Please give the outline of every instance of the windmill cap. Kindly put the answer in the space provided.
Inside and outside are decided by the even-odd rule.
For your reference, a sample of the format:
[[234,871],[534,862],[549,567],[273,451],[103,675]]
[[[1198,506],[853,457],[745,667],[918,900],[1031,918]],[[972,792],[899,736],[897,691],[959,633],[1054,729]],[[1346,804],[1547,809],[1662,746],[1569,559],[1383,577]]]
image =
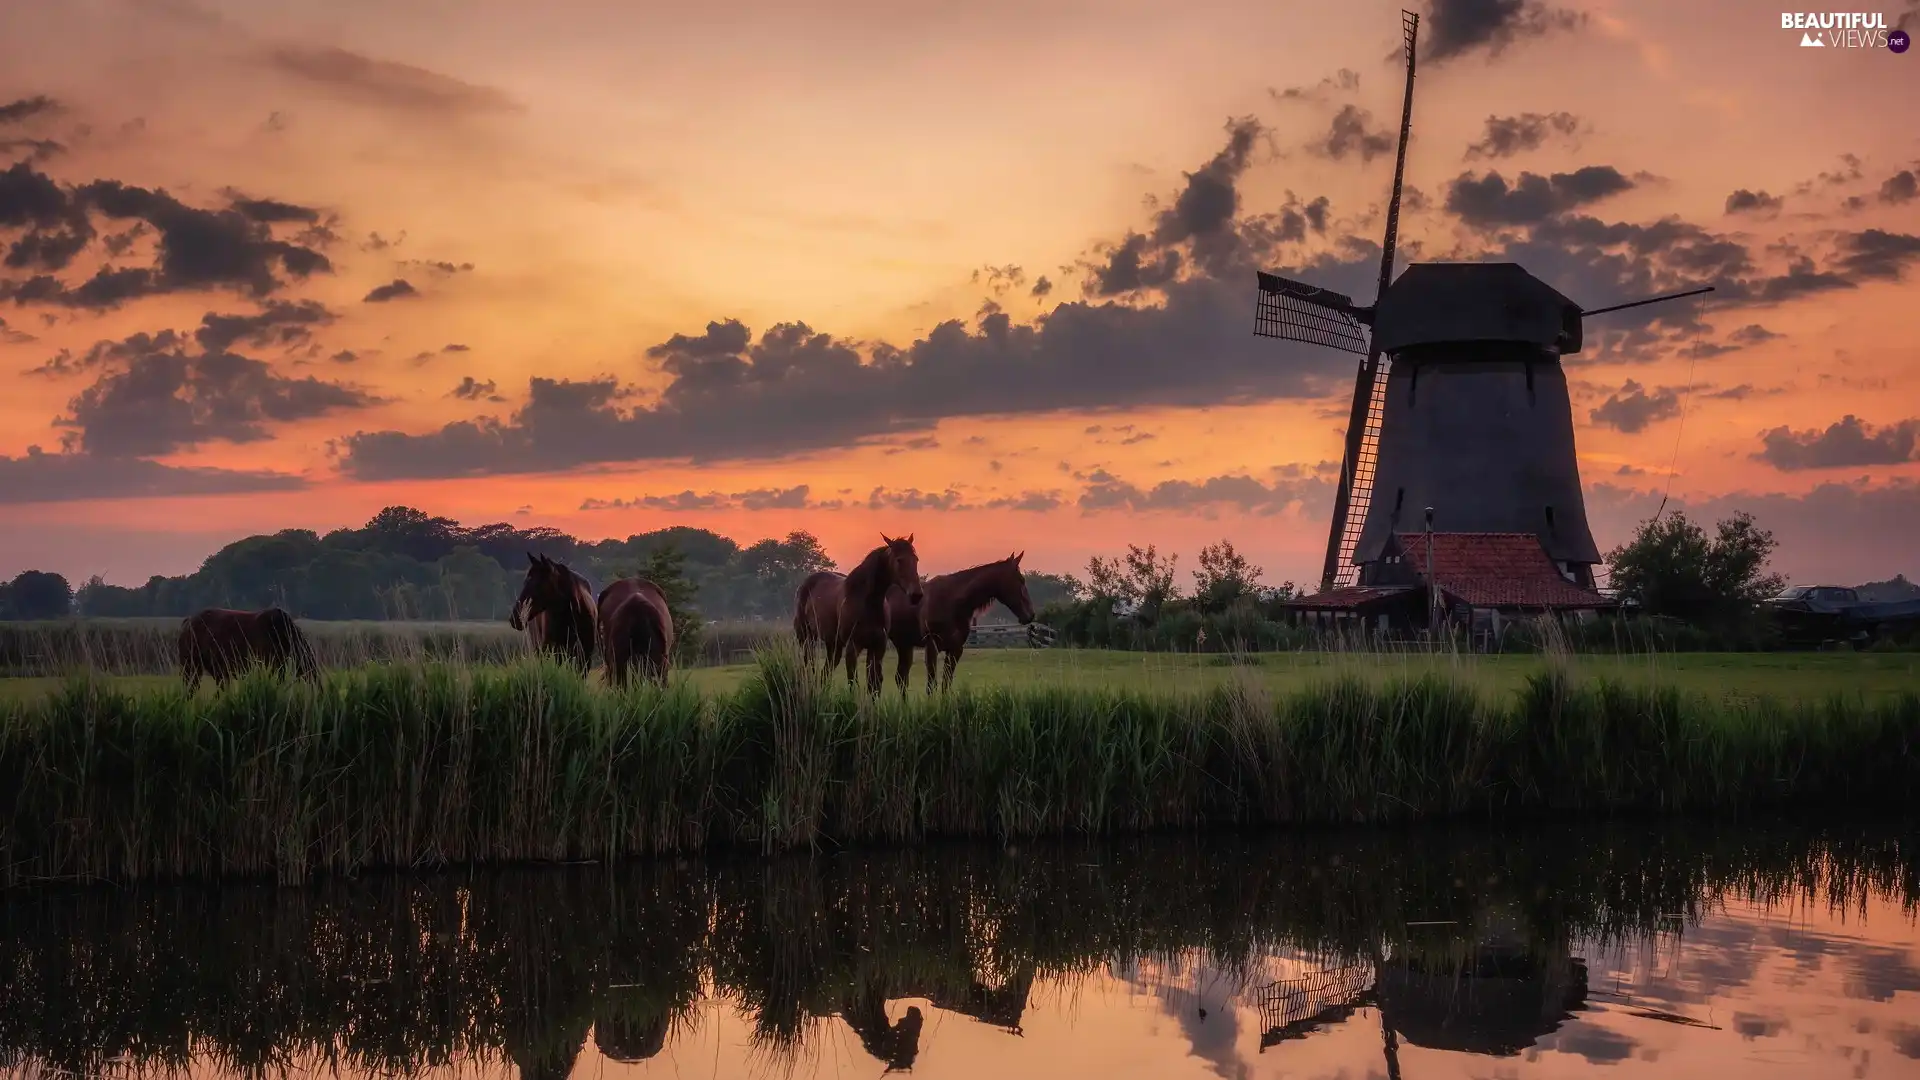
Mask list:
[[1581,307],[1514,262],[1439,262],[1412,264],[1390,284],[1377,303],[1374,318],[1374,341],[1383,352],[1392,353],[1415,346],[1473,342],[1506,342],[1531,344],[1563,355],[1581,351]]

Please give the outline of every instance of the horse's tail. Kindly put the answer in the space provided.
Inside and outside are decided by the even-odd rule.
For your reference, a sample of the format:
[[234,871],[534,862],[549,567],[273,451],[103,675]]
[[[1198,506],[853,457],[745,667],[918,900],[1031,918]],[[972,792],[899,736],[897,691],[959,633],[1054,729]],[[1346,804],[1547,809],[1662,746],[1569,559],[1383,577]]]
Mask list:
[[299,678],[310,682],[317,681],[317,661],[309,640],[290,614],[280,608],[270,608],[264,614],[270,629],[280,641]]
[[202,673],[201,659],[196,644],[196,625],[199,615],[183,618],[178,638],[178,657],[181,674],[190,694],[197,686]]

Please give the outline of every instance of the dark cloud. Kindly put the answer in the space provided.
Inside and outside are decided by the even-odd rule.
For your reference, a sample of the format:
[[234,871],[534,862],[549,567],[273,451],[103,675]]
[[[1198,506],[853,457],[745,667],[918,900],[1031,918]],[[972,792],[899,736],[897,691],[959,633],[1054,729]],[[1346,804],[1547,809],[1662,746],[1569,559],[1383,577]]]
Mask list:
[[1352,70],[1344,68],[1310,86],[1297,86],[1282,90],[1270,88],[1268,93],[1276,101],[1299,101],[1320,102],[1325,101],[1335,95],[1356,92],[1360,84],[1360,75]]
[[1445,208],[1471,226],[1525,225],[1539,223],[1555,216],[1633,188],[1636,183],[1612,166],[1586,166],[1571,172],[1545,176],[1523,171],[1511,186],[1497,169],[1480,178],[1465,172],[1450,183]]
[[1076,502],[1083,512],[1092,513],[1113,510],[1140,512],[1172,511],[1204,513],[1223,508],[1263,514],[1279,513],[1296,503],[1315,508],[1331,500],[1333,488],[1326,480],[1316,477],[1280,478],[1269,484],[1245,475],[1221,475],[1198,481],[1168,480],[1144,489],[1101,469],[1090,474]]
[[1062,494],[1056,490],[1040,491],[1030,490],[1013,495],[997,497],[982,504],[984,508],[992,510],[1009,510],[1023,512],[1047,512],[1057,509],[1065,504]]
[[0,139],[0,155],[9,156],[25,152],[27,162],[44,162],[66,152],[67,146],[51,138],[18,138]]
[[1737,189],[1726,198],[1724,209],[1726,214],[1753,213],[1770,213],[1779,211],[1784,205],[1784,198],[1772,195],[1763,190],[1757,192],[1746,189]]
[[383,251],[400,245],[405,241],[406,235],[404,229],[398,236],[390,240],[384,237],[377,231],[369,233],[367,239],[360,244],[361,251]]
[[355,362],[360,358],[358,353],[349,349],[342,349],[332,355],[329,359],[336,363],[347,364]]
[[254,221],[264,223],[286,223],[293,222],[316,224],[321,220],[321,213],[316,209],[271,199],[255,199],[237,195],[232,197],[231,208]]
[[1920,197],[1920,179],[1913,170],[1909,169],[1895,174],[1882,183],[1877,195],[1881,202],[1892,205],[1904,204]]
[[871,510],[893,510],[907,512],[947,512],[971,508],[958,491],[949,488],[941,492],[924,492],[917,488],[894,490],[883,487],[874,487],[864,504]]
[[1876,430],[1849,413],[1823,430],[1813,429],[1797,433],[1784,425],[1764,432],[1761,437],[1763,449],[1751,456],[1782,471],[1895,465],[1915,460],[1916,443],[1920,441],[1920,419],[1908,419]]
[[99,376],[70,400],[67,414],[54,422],[70,431],[64,438],[67,450],[99,457],[152,457],[216,441],[244,443],[266,440],[269,425],[313,418],[372,405],[380,400],[356,387],[311,378],[294,379],[277,375],[263,362],[226,351],[188,352],[183,338],[171,330],[97,344],[83,356],[69,362],[67,352],[42,367],[43,374],[68,374],[98,369]]
[[1573,113],[1557,111],[1547,114],[1528,112],[1513,116],[1490,115],[1486,118],[1484,134],[1480,141],[1469,145],[1464,155],[1467,160],[1503,158],[1538,149],[1554,134],[1570,137],[1580,132],[1581,122]]
[[1041,275],[1035,282],[1030,292],[1030,296],[1035,299],[1043,299],[1050,295],[1054,287],[1053,283],[1047,275]]
[[[689,511],[735,509],[754,511],[817,508],[827,505],[810,500],[810,485],[802,484],[789,488],[760,488],[728,494],[715,491],[697,493],[689,489],[675,495],[606,499],[588,498],[580,506],[581,511],[640,509],[671,511]],[[830,504],[836,508],[842,504],[834,499]]]
[[0,504],[52,503],[100,499],[211,495],[298,489],[307,485],[301,476],[274,472],[173,466],[139,458],[106,457],[83,453],[46,453],[36,445],[19,457],[0,456]]
[[971,276],[972,284],[984,283],[994,296],[1004,296],[1011,290],[1025,285],[1026,277],[1023,268],[1014,264],[1003,266],[987,266],[974,270]]
[[496,383],[492,380],[478,381],[471,376],[465,376],[460,384],[450,391],[448,396],[455,398],[473,401],[484,400],[494,402],[505,402],[505,398],[498,394]]
[[204,315],[195,337],[203,350],[219,353],[239,343],[263,347],[290,347],[311,341],[313,327],[331,324],[337,316],[323,304],[316,300],[286,301],[274,300],[267,303],[259,313],[251,315],[226,315],[211,313]]
[[451,343],[442,347],[441,351],[448,354],[459,353],[463,353],[471,351],[470,347],[464,344],[458,343]]
[[390,302],[397,299],[414,298],[420,295],[417,289],[405,279],[397,279],[373,289],[363,298],[363,302],[372,303]]
[[1920,258],[1920,236],[1888,232],[1878,229],[1869,229],[1860,232],[1842,233],[1838,240],[1839,257],[1836,264],[1840,270],[1861,278],[1900,281],[1907,267]]
[[1520,42],[1562,30],[1574,30],[1584,25],[1586,15],[1551,7],[1536,0],[1430,0],[1422,28],[1425,58],[1430,63],[1448,61],[1482,49],[1491,57]]
[[472,262],[455,263],[443,260],[407,260],[399,264],[405,267],[412,267],[443,277],[470,272],[476,268]]
[[1635,380],[1627,380],[1618,390],[1611,393],[1603,403],[1590,411],[1590,419],[1597,424],[1630,434],[1645,430],[1651,423],[1680,415],[1680,388],[1660,387],[1650,392]]
[[60,105],[55,99],[42,94],[15,100],[0,106],[0,125],[22,122],[34,117],[52,113],[60,109]]
[[4,318],[0,318],[0,344],[14,345],[31,343],[38,340],[34,335],[10,326]]
[[808,505],[809,485],[801,484],[790,488],[759,488],[733,494],[732,498],[740,508],[751,511],[800,509]]
[[1308,148],[1317,154],[1338,161],[1357,156],[1363,164],[1393,151],[1395,147],[1394,133],[1388,129],[1371,127],[1372,116],[1368,111],[1352,104],[1346,104],[1333,117],[1327,134],[1310,142]]
[[319,86],[349,100],[380,107],[445,117],[521,111],[521,106],[502,91],[404,63],[374,59],[342,48],[287,45],[273,49],[265,59],[273,69]]
[[163,190],[151,190],[102,179],[77,187],[63,187],[22,161],[0,175],[0,229],[24,229],[10,247],[6,265],[13,269],[62,270],[96,238],[92,215],[150,226],[158,238],[155,264],[146,267],[104,268],[76,287],[46,273],[22,280],[0,280],[0,299],[104,309],[132,299],[155,294],[223,288],[262,298],[286,284],[275,270],[295,279],[332,271],[328,258],[304,244],[275,239],[269,222],[257,220],[236,209],[205,210],[187,206]]

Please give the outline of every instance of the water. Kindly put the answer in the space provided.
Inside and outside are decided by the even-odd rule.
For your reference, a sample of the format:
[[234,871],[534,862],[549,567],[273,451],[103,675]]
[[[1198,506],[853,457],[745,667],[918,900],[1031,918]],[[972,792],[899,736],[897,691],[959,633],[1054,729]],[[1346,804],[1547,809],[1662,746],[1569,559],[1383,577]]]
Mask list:
[[266,886],[46,889],[0,894],[0,1075],[667,1077],[878,1077],[891,1068],[924,1077],[1410,1077],[1920,1077],[1920,861],[1911,829],[1693,826],[1331,832],[844,854],[808,858],[701,860],[371,878],[289,890]]

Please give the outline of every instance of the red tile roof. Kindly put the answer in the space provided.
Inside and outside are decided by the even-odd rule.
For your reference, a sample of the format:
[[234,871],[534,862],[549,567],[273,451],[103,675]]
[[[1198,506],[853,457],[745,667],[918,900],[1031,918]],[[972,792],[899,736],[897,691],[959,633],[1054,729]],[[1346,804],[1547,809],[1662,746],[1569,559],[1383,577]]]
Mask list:
[[1448,594],[1474,607],[1597,608],[1613,606],[1611,601],[1566,579],[1550,558],[1536,535],[1528,533],[1402,533],[1395,534],[1398,546],[1408,565],[1423,581],[1427,579],[1427,542],[1432,535],[1432,581]]

